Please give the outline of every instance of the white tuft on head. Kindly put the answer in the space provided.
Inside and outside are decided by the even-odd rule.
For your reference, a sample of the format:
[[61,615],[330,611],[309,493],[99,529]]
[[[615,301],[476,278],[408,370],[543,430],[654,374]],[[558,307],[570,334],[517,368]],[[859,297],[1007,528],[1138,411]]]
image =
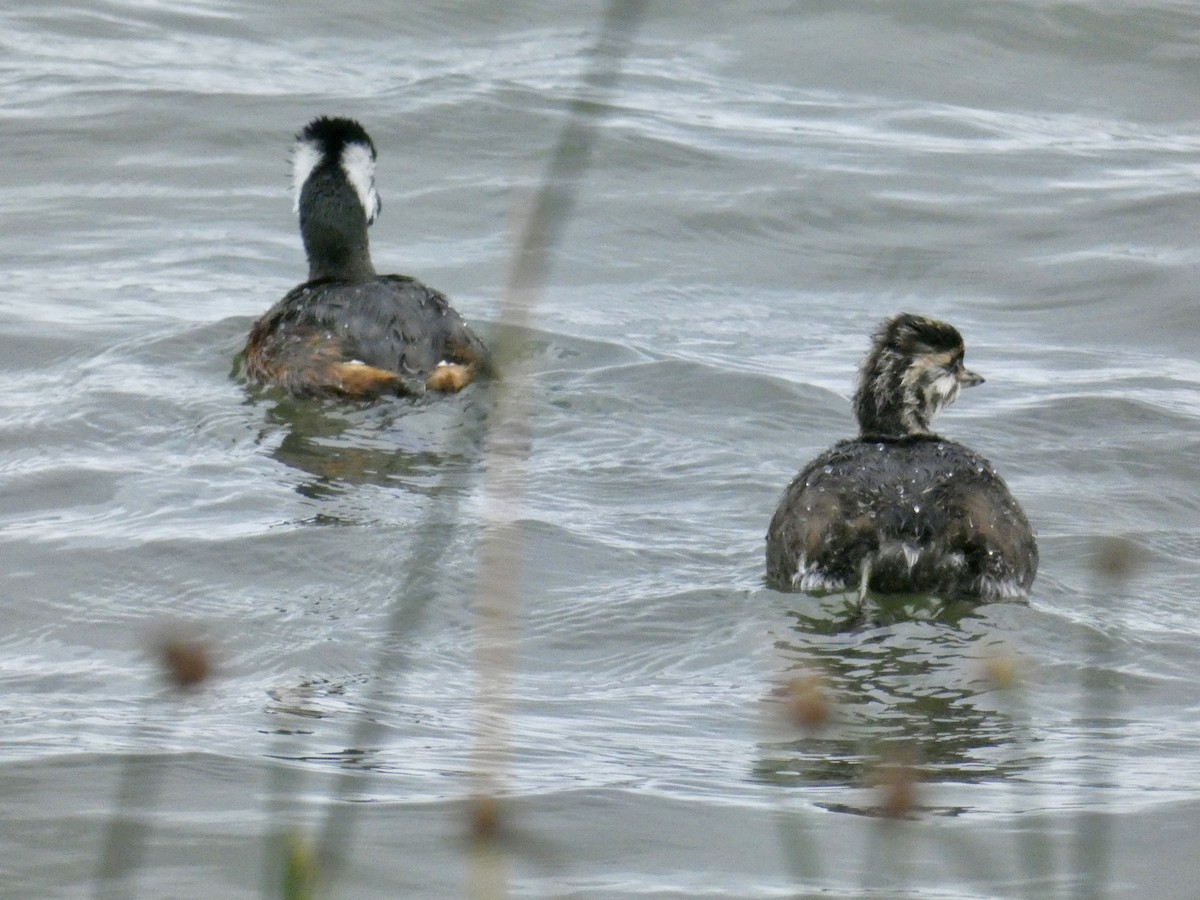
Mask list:
[[292,178],[293,182],[294,204],[293,211],[298,213],[300,201],[301,192],[305,183],[322,159],[322,152],[319,142],[313,139],[297,140],[293,155],[293,169]]
[[358,196],[369,224],[373,223],[380,209],[381,203],[375,187],[375,158],[372,149],[367,145],[357,142],[351,142],[346,144],[342,150],[340,162],[342,168]]

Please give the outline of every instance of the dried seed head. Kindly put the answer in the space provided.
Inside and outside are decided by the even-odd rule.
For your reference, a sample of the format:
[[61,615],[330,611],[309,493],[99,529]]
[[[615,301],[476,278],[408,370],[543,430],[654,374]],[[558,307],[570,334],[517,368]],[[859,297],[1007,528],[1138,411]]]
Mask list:
[[207,647],[201,641],[191,640],[175,636],[163,639],[159,645],[159,655],[164,674],[169,681],[177,687],[187,689],[195,688],[209,678],[212,673],[212,667]]
[[1092,563],[1092,567],[1098,574],[1114,581],[1123,581],[1133,576],[1140,567],[1143,561],[1144,554],[1141,548],[1130,539],[1114,536],[1107,536],[1095,541]]
[[1019,683],[1020,667],[1020,661],[1016,655],[1009,652],[999,652],[985,658],[982,663],[984,675],[995,686],[1002,689],[1014,688]]
[[827,723],[830,717],[832,705],[827,687],[820,675],[809,673],[791,679],[784,685],[783,692],[788,716],[794,723],[807,730],[817,730]]
[[468,807],[468,818],[471,839],[478,841],[487,841],[496,839],[500,834],[503,823],[503,818],[500,801],[493,795],[475,795],[470,799]]

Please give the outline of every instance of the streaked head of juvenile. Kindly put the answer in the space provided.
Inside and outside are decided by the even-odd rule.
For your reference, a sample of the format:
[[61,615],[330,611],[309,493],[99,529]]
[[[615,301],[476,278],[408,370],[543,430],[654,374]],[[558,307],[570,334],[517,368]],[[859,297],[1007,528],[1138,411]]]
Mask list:
[[376,149],[365,129],[357,121],[347,118],[322,116],[313,120],[297,135],[293,158],[294,209],[299,213],[303,208],[306,188],[317,188],[325,179],[343,179],[353,190],[361,206],[367,225],[372,224],[381,210],[381,201],[375,186]]
[[941,410],[956,399],[961,388],[980,384],[985,380],[964,366],[965,347],[960,333],[952,325],[930,318],[903,313],[884,320],[874,337],[871,349],[861,365],[854,405],[862,437],[896,437],[932,434],[932,422]]

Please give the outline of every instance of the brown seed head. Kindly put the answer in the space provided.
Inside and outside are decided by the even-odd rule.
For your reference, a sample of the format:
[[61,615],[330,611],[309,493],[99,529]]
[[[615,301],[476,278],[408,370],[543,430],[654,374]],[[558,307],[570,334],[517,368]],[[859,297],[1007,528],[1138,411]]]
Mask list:
[[883,817],[896,820],[911,818],[918,807],[918,774],[915,767],[908,758],[899,758],[882,764],[876,769],[873,781],[879,793],[879,812]]
[[195,688],[206,680],[211,674],[212,669],[207,647],[200,642],[176,637],[164,639],[160,644],[159,651],[164,673],[168,680],[177,687],[188,689]]
[[1000,652],[985,658],[982,665],[985,677],[997,687],[1003,689],[1013,688],[1018,684],[1020,672],[1020,662],[1016,655],[1008,652]]
[[827,723],[831,714],[831,701],[824,681],[819,675],[810,673],[791,678],[786,684],[783,691],[788,716],[794,723],[807,730],[817,730]]
[[493,795],[475,795],[470,799],[468,807],[468,816],[470,835],[473,840],[480,841],[494,840],[499,836],[503,823],[503,816],[500,801]]
[[1123,581],[1133,576],[1141,565],[1144,555],[1142,549],[1130,539],[1114,536],[1108,536],[1095,541],[1092,565],[1094,570],[1099,574],[1114,581]]

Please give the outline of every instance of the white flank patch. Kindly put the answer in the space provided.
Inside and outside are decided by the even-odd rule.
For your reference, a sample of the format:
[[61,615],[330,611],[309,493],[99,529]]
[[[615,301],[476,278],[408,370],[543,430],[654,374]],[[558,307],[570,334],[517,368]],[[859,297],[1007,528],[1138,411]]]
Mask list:
[[296,142],[293,155],[293,176],[294,212],[299,212],[300,195],[304,184],[322,158],[319,146],[316,141],[306,140]]
[[369,147],[360,143],[349,143],[343,149],[340,162],[342,167],[359,198],[367,218],[368,225],[373,223],[380,207],[379,198],[374,185],[375,161]]
[[1028,595],[1015,580],[1011,579],[1000,580],[993,577],[984,575],[979,577],[976,581],[976,589],[980,596],[989,599],[997,598],[1011,600],[1025,599]]
[[802,560],[799,568],[791,580],[793,588],[804,592],[817,594],[841,592],[847,589],[844,580],[831,577],[826,571],[813,567],[807,566]]

